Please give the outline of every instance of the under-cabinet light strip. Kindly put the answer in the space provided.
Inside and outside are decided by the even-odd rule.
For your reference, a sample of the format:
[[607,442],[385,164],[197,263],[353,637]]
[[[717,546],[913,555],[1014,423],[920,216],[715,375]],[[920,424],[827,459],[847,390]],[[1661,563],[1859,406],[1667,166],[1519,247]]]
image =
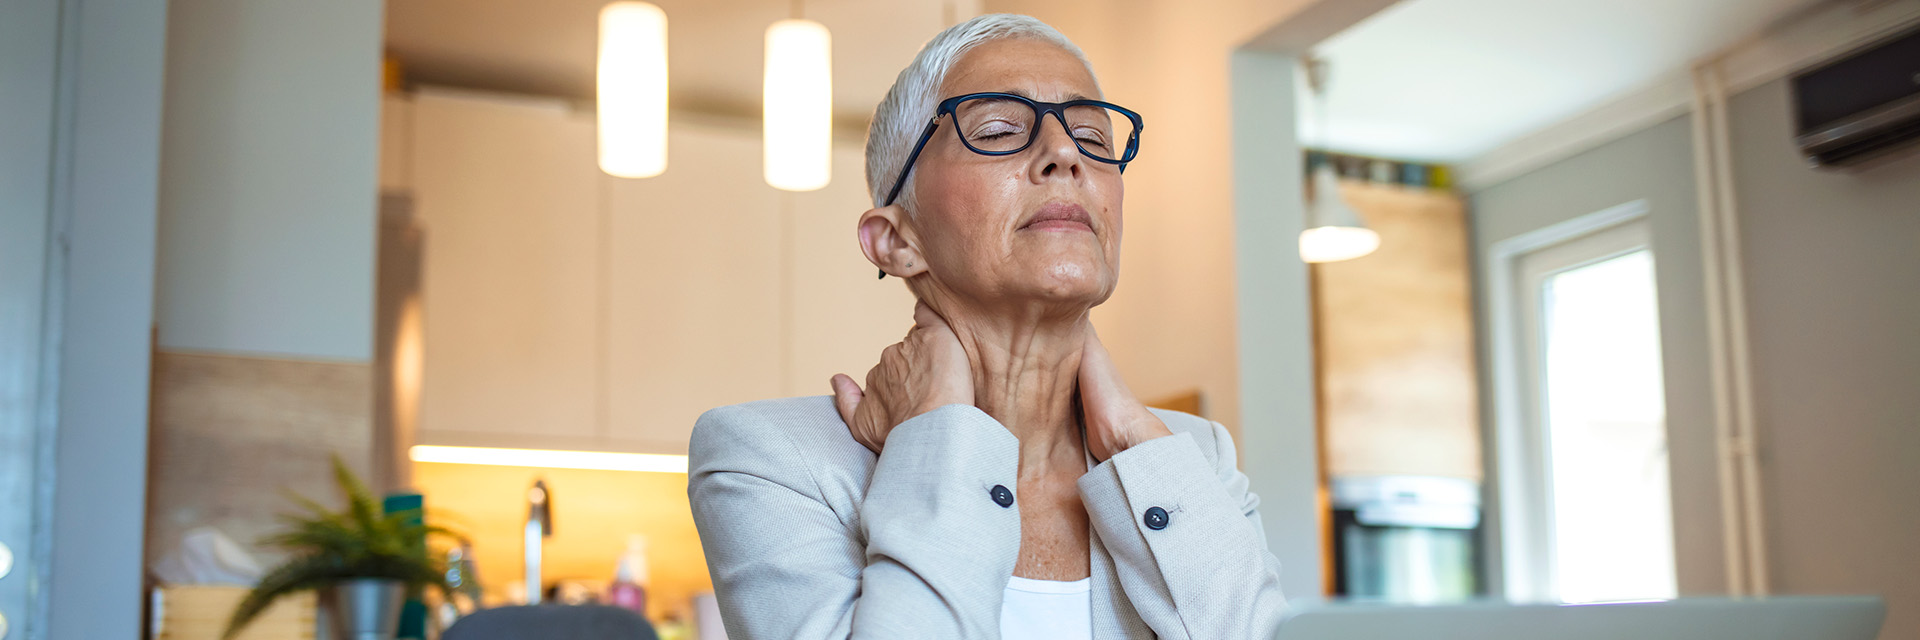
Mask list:
[[686,473],[689,467],[686,455],[652,454],[473,447],[423,445],[410,447],[409,456],[414,462],[423,462],[624,471],[671,473]]

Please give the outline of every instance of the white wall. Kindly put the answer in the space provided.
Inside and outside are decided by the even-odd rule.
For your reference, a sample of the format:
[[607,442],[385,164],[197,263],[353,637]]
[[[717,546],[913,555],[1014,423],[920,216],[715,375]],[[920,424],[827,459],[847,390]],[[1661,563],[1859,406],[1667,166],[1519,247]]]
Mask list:
[[1242,51],[1233,55],[1234,197],[1236,282],[1260,284],[1240,287],[1236,290],[1241,419],[1266,428],[1243,428],[1238,439],[1252,491],[1261,497],[1262,520],[1269,547],[1282,564],[1281,586],[1293,599],[1320,595],[1324,584],[1320,454],[1322,447],[1317,430],[1312,320],[1307,268],[1293,250],[1271,250],[1276,245],[1290,249],[1305,221],[1302,181],[1264,179],[1265,175],[1302,176],[1302,155],[1294,135],[1293,115],[1296,57],[1274,53]]
[[[1784,81],[1775,81],[1733,96],[1728,109],[1742,249],[1771,584],[1775,593],[1878,593],[1890,600],[1884,639],[1920,637],[1920,577],[1907,558],[1920,526],[1920,502],[1912,494],[1920,478],[1920,282],[1920,152],[1851,173],[1810,169],[1792,146],[1790,104]],[[1495,242],[1611,205],[1644,197],[1649,201],[1660,308],[1678,575],[1682,594],[1725,593],[1697,222],[1689,119],[1682,116],[1473,194],[1475,249],[1481,256]]]
[[67,83],[57,99],[52,204],[55,234],[50,263],[59,328],[57,425],[51,522],[46,532],[51,543],[46,639],[61,640],[138,637],[143,599],[142,533],[145,515],[150,338],[152,314],[166,9],[164,3],[121,0],[68,1],[63,3],[61,74]]
[[375,0],[328,0],[324,2],[261,2],[253,0],[172,0],[169,10],[158,305],[159,347],[166,349],[241,353],[370,362],[372,350],[377,138],[381,73],[382,2]]
[[[1695,199],[1689,118],[1681,117],[1472,194],[1470,219],[1477,283],[1483,283],[1491,247],[1504,240],[1614,206],[1643,199],[1647,202],[1656,274],[1673,504],[1678,588],[1682,594],[1726,593],[1710,380],[1707,364],[1703,271]],[[1492,362],[1487,315],[1492,312],[1484,290],[1476,291],[1476,320],[1481,363]],[[1482,407],[1494,407],[1494,386],[1483,363],[1481,381]],[[1484,433],[1488,460],[1494,460],[1491,425]],[[1482,422],[1492,425],[1493,412],[1485,411]]]
[[34,585],[46,576],[39,548],[47,543],[35,497],[43,448],[51,445],[52,434],[41,417],[43,394],[54,385],[40,380],[49,326],[45,323],[47,292],[53,137],[60,3],[56,0],[29,0],[0,3],[0,88],[0,112],[7,115],[0,119],[0,541],[17,560],[10,573],[0,579],[0,615],[20,634],[30,633],[41,623],[32,617],[40,591]]
[[1775,81],[1734,96],[1729,103],[1729,123],[1747,293],[1754,392],[1770,567],[1776,593],[1875,592],[1889,597],[1889,618],[1880,638],[1920,638],[1920,574],[1911,558],[1920,534],[1920,386],[1920,148],[1907,148],[1905,156],[1851,172],[1815,170],[1802,160],[1792,145],[1793,121],[1786,82]]

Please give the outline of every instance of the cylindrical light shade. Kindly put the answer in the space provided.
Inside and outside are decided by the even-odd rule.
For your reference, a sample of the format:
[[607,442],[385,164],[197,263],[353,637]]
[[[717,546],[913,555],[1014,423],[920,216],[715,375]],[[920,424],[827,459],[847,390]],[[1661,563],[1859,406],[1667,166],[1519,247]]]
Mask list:
[[795,19],[775,22],[766,31],[763,91],[764,177],[770,186],[789,191],[812,191],[826,186],[830,180],[832,107],[831,42],[829,31],[819,22]]
[[661,8],[649,3],[624,1],[610,3],[601,10],[597,74],[597,126],[599,137],[599,166],[605,173],[622,178],[642,178],[660,175],[667,166],[667,67],[666,18]]
[[1313,199],[1308,205],[1305,220],[1306,228],[1299,236],[1299,249],[1302,260],[1309,263],[1331,262],[1358,258],[1371,253],[1378,248],[1380,241],[1378,234],[1365,226],[1359,215],[1348,206],[1340,194],[1337,178],[1330,166],[1323,164],[1313,174]]

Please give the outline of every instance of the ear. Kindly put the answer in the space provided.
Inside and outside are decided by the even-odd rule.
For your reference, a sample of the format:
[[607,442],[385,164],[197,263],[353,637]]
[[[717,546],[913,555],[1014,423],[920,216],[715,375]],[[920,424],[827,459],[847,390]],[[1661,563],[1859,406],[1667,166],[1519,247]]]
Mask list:
[[864,254],[871,262],[887,274],[905,279],[926,271],[928,266],[917,248],[918,242],[917,237],[911,227],[905,224],[905,212],[898,204],[868,210],[859,219],[857,229],[858,239]]

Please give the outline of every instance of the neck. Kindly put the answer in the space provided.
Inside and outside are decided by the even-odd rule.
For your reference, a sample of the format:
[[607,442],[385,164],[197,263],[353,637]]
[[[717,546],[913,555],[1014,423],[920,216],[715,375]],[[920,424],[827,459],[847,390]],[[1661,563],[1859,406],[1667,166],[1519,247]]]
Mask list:
[[1080,359],[1084,347],[1086,310],[1052,314],[1042,309],[1013,314],[956,314],[945,316],[970,360],[976,406],[1004,425],[1020,440],[1020,473],[1023,478],[1061,469],[1084,470],[1083,447],[1075,405]]

